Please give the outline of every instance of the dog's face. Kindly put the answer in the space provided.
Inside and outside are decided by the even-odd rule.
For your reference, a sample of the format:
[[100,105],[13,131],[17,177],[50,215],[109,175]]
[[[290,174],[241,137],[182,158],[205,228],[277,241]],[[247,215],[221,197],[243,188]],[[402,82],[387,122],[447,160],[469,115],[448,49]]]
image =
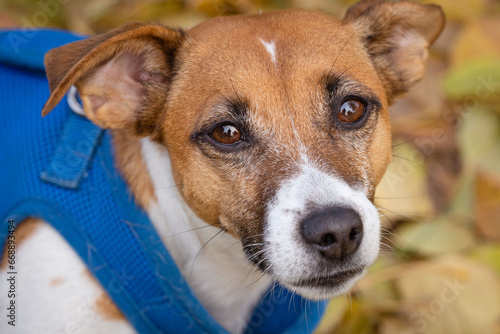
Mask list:
[[287,286],[309,298],[325,298],[347,291],[377,257],[379,245],[379,215],[372,203],[375,186],[380,180],[391,158],[391,134],[387,109],[389,101],[421,77],[428,47],[442,30],[443,15],[437,7],[407,3],[393,4],[365,1],[352,8],[342,23],[322,14],[306,11],[289,11],[246,17],[229,17],[213,19],[184,33],[157,26],[133,25],[75,47],[77,51],[87,50],[87,59],[72,54],[67,57],[69,75],[55,69],[51,80],[50,68],[57,51],[48,56],[48,70],[54,101],[67,84],[77,84],[88,117],[102,127],[126,129],[137,136],[149,135],[168,149],[176,183],[186,202],[206,223],[215,224],[240,239],[249,260]]
[[[325,15],[302,11],[276,15],[261,15],[250,19],[222,18],[193,30],[182,59],[183,63],[172,86],[168,112],[162,125],[162,141],[169,149],[177,183],[190,206],[207,222],[220,224],[224,229],[240,238],[248,257],[263,270],[268,271],[285,284],[310,296],[325,296],[350,284],[378,255],[378,215],[368,198],[372,198],[375,185],[380,179],[391,157],[391,141],[386,92],[369,58],[354,31]],[[337,224],[351,226],[344,231],[337,228]],[[336,36],[330,40],[325,36]]]

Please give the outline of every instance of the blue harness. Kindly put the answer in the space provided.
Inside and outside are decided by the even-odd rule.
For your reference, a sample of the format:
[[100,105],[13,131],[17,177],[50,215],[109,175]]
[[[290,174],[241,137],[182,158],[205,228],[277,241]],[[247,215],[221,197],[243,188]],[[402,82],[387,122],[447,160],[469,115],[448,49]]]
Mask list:
[[[172,259],[145,213],[136,203],[125,182],[113,165],[113,149],[109,132],[100,128],[72,111],[66,98],[43,120],[39,114],[49,94],[43,63],[44,54],[52,48],[84,38],[70,33],[52,30],[0,31],[0,155],[2,162],[0,177],[0,249],[4,249],[10,219],[17,224],[29,217],[39,217],[48,222],[68,241],[129,321],[139,333],[228,333],[209,314],[196,298]],[[327,303],[307,301],[279,286],[274,293],[267,293],[255,309],[245,333],[311,333],[319,322]]]

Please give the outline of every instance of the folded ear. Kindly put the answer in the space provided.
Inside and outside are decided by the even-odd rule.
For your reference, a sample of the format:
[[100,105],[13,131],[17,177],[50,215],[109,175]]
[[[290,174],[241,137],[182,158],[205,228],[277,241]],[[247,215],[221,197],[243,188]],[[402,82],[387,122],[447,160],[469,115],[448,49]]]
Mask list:
[[416,82],[422,78],[425,70],[425,61],[428,56],[428,48],[437,38],[444,27],[445,19],[442,9],[436,5],[422,5],[406,1],[393,3],[379,0],[365,0],[356,4],[349,9],[344,18],[344,22],[352,25],[360,36],[385,87],[388,92],[390,98],[405,92]]
[[132,23],[120,27],[105,34],[65,45],[51,50],[45,55],[45,65],[51,94],[42,111],[42,116],[47,115],[61,100],[71,85],[75,85],[83,102],[84,110],[88,118],[96,124],[104,128],[121,129],[128,129],[137,135],[145,135],[154,128],[155,113],[162,112],[175,64],[176,54],[185,37],[183,31],[170,29],[160,25]]

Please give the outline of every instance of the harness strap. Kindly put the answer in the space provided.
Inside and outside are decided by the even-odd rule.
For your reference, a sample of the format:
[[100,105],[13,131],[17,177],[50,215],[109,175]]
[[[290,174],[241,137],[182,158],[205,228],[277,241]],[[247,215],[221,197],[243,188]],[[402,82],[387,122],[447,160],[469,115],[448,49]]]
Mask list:
[[85,118],[75,114],[71,114],[66,122],[63,132],[55,152],[47,168],[40,174],[41,179],[54,184],[65,188],[74,189],[78,187],[86,173],[86,170],[93,156],[102,136],[103,130]]

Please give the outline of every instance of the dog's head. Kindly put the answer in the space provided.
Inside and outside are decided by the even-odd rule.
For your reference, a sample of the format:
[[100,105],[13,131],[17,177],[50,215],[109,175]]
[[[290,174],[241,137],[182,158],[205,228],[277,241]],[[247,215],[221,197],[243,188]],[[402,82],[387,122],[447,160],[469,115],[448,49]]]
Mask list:
[[387,109],[390,101],[422,77],[429,46],[443,29],[444,17],[440,8],[432,5],[423,6],[408,2],[363,1],[351,8],[341,22],[323,14],[302,10],[292,10],[252,16],[223,17],[210,20],[186,32],[155,25],[136,23],[123,26],[109,33],[54,49],[47,55],[46,64],[52,94],[43,111],[47,113],[58,103],[71,84],[77,85],[88,118],[104,128],[123,129],[136,137],[147,136],[168,148],[175,180],[185,201],[206,223],[215,224],[240,239],[249,260],[283,284],[307,297],[324,298],[347,291],[377,257],[379,246],[379,221],[377,211],[372,203],[375,188],[391,159],[391,132]]

